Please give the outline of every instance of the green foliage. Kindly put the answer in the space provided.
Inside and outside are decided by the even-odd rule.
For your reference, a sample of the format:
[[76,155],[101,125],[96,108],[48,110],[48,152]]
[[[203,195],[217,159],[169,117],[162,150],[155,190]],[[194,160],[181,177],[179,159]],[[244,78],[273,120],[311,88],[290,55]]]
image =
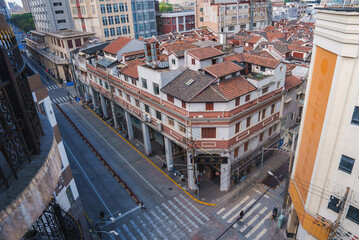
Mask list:
[[159,5],[159,11],[162,12],[169,12],[173,11],[173,7],[172,4],[163,2],[162,1]]
[[23,14],[16,14],[11,17],[10,21],[19,28],[23,30],[25,32],[27,32],[31,30],[35,30],[35,26],[33,18],[31,13],[25,13]]

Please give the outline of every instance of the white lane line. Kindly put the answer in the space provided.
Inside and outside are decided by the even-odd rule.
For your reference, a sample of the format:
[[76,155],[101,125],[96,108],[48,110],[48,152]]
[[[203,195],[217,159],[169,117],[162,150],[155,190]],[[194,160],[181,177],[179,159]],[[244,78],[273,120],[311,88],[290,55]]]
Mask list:
[[220,209],[217,213],[217,215],[220,215],[224,210],[225,212],[225,208]]
[[124,161],[130,166],[133,171],[137,173],[139,177],[143,179],[152,189],[162,197],[163,197],[163,195],[159,193],[157,189],[146,180],[131,164],[115,149],[114,148],[97,130],[80,114],[73,106],[70,107],[76,112],[77,112],[84,121],[101,137],[99,138],[102,138],[104,142],[106,142],[111,149],[115,152],[116,152],[118,156],[120,156],[123,160]]
[[179,201],[177,197],[174,197],[174,200],[188,212],[192,217],[198,221],[201,225],[205,223],[204,222],[196,216],[193,212],[189,210],[189,208],[185,206]]
[[261,209],[261,211],[257,214],[247,223],[240,229],[240,232],[243,232],[258,219],[260,215],[262,215],[267,209],[267,207],[263,207],[265,208]]
[[237,209],[248,199],[249,199],[249,196],[248,195],[243,199],[230,210],[224,215],[223,214],[222,219],[225,219],[226,218],[231,214]]
[[129,229],[126,224],[122,224],[122,226],[128,234],[129,236],[130,234],[130,236],[133,240],[137,240],[136,239],[132,233]]
[[66,102],[66,99],[63,97],[61,97],[61,100],[64,102]]
[[188,224],[184,224],[184,222],[175,214],[174,213],[165,203],[162,203],[162,206],[180,223],[181,226],[185,226],[189,232],[193,232],[192,231],[187,225]]
[[[147,226],[143,220],[138,216],[137,217],[137,218],[141,225],[142,225],[143,229],[147,229]],[[150,234],[151,238],[149,239],[157,240],[157,237],[152,233],[154,232],[150,231],[145,234]]]
[[54,103],[58,103],[56,99],[52,99],[52,100]]
[[54,89],[58,89],[60,87],[57,85],[52,85]]
[[209,221],[209,218],[205,215],[199,210],[191,203],[190,203],[188,199],[187,199],[181,194],[180,193],[180,197],[186,201],[195,211],[199,214],[207,221]]
[[263,229],[254,239],[255,240],[260,240],[263,235],[267,232],[267,229]]
[[[140,206],[136,206],[136,207],[124,213],[123,213],[117,217],[115,217],[115,221],[116,221],[122,218],[131,213],[140,208]],[[112,221],[108,221],[103,225],[101,226],[104,227],[109,225],[112,224]]]
[[163,218],[159,218],[156,213],[152,210],[150,210],[150,212],[154,217],[156,221],[156,222],[160,223],[160,224],[166,231],[167,232],[166,235],[170,235],[172,232],[168,227],[164,221],[164,219]]
[[269,196],[265,194],[264,197],[268,199],[271,198]]
[[242,222],[246,220],[244,219],[246,219],[251,216],[252,216],[253,212],[262,205],[260,204],[262,203],[257,203],[250,211],[245,214],[245,215],[242,219],[241,218]]
[[259,194],[262,194],[262,192],[256,189],[254,189],[255,192]]
[[151,226],[153,226],[153,230],[154,228],[162,238],[162,239],[166,239],[165,235],[162,233],[156,225],[154,225],[154,223],[150,217],[145,213],[143,214],[149,223],[149,226],[153,225]]
[[145,239],[147,239],[140,229],[135,223],[133,220],[130,220],[130,222],[133,227],[138,233],[142,238],[143,239],[147,240]]
[[116,228],[116,231],[119,235],[122,240],[126,240],[125,236],[123,234],[119,228]]
[[106,204],[94,186],[87,175],[74,155],[64,140],[62,139],[63,142],[68,151],[73,158],[74,160],[77,164],[84,175],[88,182],[91,186],[94,191],[99,198],[102,203],[108,212],[111,217],[113,217],[112,213],[111,212]]
[[[176,234],[181,236],[183,240],[188,238],[185,236],[183,231],[178,231],[178,229],[182,229],[180,227],[176,225],[177,224],[173,222],[167,215],[167,214],[164,213],[159,206],[156,206],[156,208],[161,215],[165,218],[168,223],[172,226],[174,232],[175,230],[176,232]],[[178,239],[180,239],[179,237]]]
[[262,226],[260,225],[263,225],[266,220],[272,215],[272,212],[270,211],[255,227],[249,232],[244,236],[247,238],[248,238]]
[[195,223],[186,215],[179,209],[177,205],[176,205],[170,200],[168,200],[168,203],[173,206],[174,209],[183,217],[193,226],[196,228],[198,228],[198,225]]
[[[239,216],[241,211],[237,210],[239,211],[231,217],[227,222],[228,223],[232,223],[234,220],[235,219]],[[242,208],[243,211],[247,211],[245,210],[248,209],[249,206],[253,204],[256,200],[254,199],[252,199],[249,203]]]

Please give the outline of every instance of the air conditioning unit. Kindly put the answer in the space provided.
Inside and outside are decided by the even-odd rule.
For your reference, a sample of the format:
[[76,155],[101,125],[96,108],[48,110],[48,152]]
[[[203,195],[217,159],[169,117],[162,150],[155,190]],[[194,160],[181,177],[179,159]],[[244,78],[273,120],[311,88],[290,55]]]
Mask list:
[[161,122],[157,122],[157,128],[159,132],[162,132],[163,128],[162,130],[162,123]]

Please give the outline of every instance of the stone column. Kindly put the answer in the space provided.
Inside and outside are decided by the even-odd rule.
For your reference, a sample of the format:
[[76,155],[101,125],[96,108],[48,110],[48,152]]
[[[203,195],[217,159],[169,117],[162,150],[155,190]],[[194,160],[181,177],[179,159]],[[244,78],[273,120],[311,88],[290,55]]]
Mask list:
[[166,160],[167,168],[168,170],[172,169],[173,165],[173,157],[172,148],[172,144],[171,140],[170,140],[166,137],[164,137],[165,146]]
[[229,164],[221,164],[221,168],[220,183],[220,191],[228,191],[230,187],[230,172],[231,168]]
[[179,32],[179,23],[178,19],[180,18],[176,17],[176,31]]
[[106,106],[106,102],[104,97],[101,93],[100,96],[100,98],[102,110],[104,117],[107,118],[108,116],[107,108]]
[[186,17],[184,15],[183,17],[184,31],[186,31]]
[[192,159],[189,157],[193,155],[192,154],[191,152],[187,152],[187,162],[188,178],[188,188],[192,190],[196,189],[195,188],[194,170],[194,167],[192,163]]
[[92,102],[95,109],[97,109],[98,105],[97,100],[95,96],[95,93],[92,87],[91,86],[89,87],[91,98],[92,98]]
[[134,135],[132,123],[131,118],[130,112],[129,114],[126,110],[125,112],[125,116],[127,125],[127,130],[129,139],[132,139],[130,140],[134,139]]
[[119,128],[119,126],[116,114],[117,112],[115,108],[116,108],[116,107],[113,101],[111,101],[111,105],[112,113],[113,117],[114,125],[115,128]]
[[143,122],[141,123],[142,127],[143,136],[145,151],[147,155],[151,154],[152,151],[151,146],[150,136],[149,131],[149,127]]

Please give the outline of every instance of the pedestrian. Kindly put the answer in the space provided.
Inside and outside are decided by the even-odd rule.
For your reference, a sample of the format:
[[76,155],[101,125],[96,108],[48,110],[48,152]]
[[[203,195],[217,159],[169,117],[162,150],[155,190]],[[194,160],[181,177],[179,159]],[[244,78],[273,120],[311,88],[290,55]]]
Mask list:
[[141,208],[142,210],[146,210],[145,206],[142,200],[140,203],[141,204]]
[[184,175],[182,170],[180,170],[180,176],[182,183],[184,180]]
[[163,163],[162,168],[163,169],[165,169],[167,167],[166,163]]

